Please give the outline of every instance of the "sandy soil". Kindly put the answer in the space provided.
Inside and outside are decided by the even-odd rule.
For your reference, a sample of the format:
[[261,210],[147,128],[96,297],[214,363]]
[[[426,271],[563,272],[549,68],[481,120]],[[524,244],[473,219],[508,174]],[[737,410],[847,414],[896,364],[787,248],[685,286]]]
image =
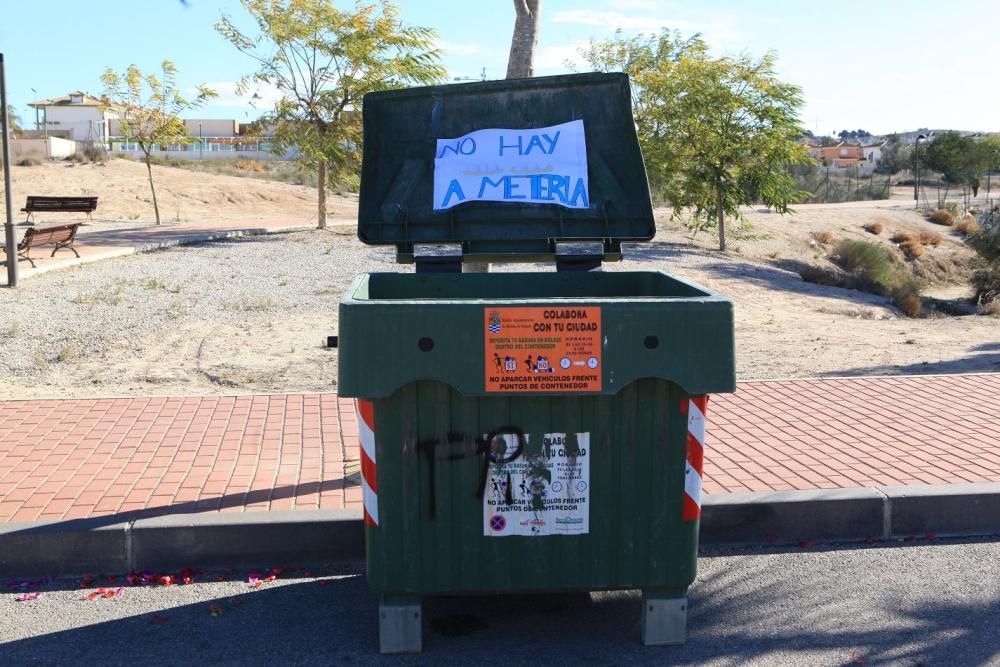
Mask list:
[[[257,179],[208,174],[173,167],[153,166],[153,171],[162,222],[222,219],[252,219],[296,218],[316,220],[316,188]],[[106,163],[83,164],[61,161],[50,161],[36,167],[12,167],[12,188],[16,213],[23,205],[27,195],[95,195],[99,197],[98,208],[93,217],[97,221],[126,221],[133,225],[154,220],[152,200],[145,164],[137,161],[113,159]],[[327,207],[330,214],[356,209],[356,197],[331,196]],[[84,217],[76,214],[44,214],[37,217],[40,224],[63,219]]]
[[[296,233],[188,247],[120,259],[35,277],[14,294],[0,290],[0,356],[0,398],[322,391],[336,390],[337,352],[322,348],[326,335],[336,333],[338,299],[353,277],[364,271],[412,271],[394,264],[390,250],[365,248],[347,230]],[[945,240],[919,260],[933,293],[955,299],[967,292],[966,277],[975,258],[953,231],[928,223],[909,209],[851,205],[800,206],[795,217],[748,211],[754,231],[731,236],[730,252],[720,254],[710,233],[694,237],[665,211],[657,211],[658,233],[655,242],[628,247],[625,262],[608,264],[606,270],[667,270],[730,296],[736,304],[737,368],[740,380],[799,377],[1000,371],[1000,318],[984,316],[905,318],[883,297],[802,282],[795,270],[805,263],[824,264],[834,247],[814,240],[815,233],[828,232],[836,238],[863,238],[894,247],[887,238],[898,230],[937,231]],[[170,169],[163,179],[165,189],[188,187],[200,192],[206,216],[236,215],[240,207],[227,202],[259,191],[284,200],[289,208],[307,216],[309,189],[251,180],[209,176]],[[270,215],[276,202],[261,198],[242,212],[245,217]],[[34,174],[88,169],[99,177],[101,167],[58,167],[35,168]],[[862,224],[878,221],[887,228],[878,238],[862,230]],[[125,211],[129,206],[110,194],[107,209]],[[212,204],[208,192],[228,203]],[[93,295],[116,294],[115,300]]]

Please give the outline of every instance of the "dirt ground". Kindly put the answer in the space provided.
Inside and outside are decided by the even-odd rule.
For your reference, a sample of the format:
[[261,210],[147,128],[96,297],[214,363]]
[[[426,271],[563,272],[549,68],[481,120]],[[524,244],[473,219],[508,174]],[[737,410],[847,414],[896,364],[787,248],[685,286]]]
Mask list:
[[[153,165],[153,173],[162,222],[246,219],[301,218],[305,220],[316,220],[316,188],[258,179],[209,174],[173,167]],[[47,161],[37,166],[11,168],[15,213],[24,205],[25,197],[29,195],[69,196],[74,195],[99,196],[98,208],[92,217],[99,221],[124,221],[133,224],[155,220],[146,166],[142,162],[115,158],[105,163],[78,163],[63,161]],[[334,195],[329,198],[328,212],[332,214],[356,209],[356,197],[342,197]],[[55,214],[38,215],[40,225],[54,220]]]
[[[337,330],[337,302],[353,278],[364,271],[411,271],[395,264],[390,250],[363,246],[347,228],[232,240],[127,257],[38,276],[15,291],[0,291],[0,398],[218,394],[336,390],[337,352],[323,348],[323,340]],[[803,264],[826,264],[835,244],[819,242],[814,236],[828,231],[835,239],[862,238],[894,248],[888,237],[900,230],[940,232],[944,241],[919,260],[930,293],[955,299],[968,293],[967,277],[975,258],[955,232],[929,223],[906,208],[856,204],[800,206],[794,217],[748,210],[754,230],[734,233],[727,253],[718,253],[711,232],[694,236],[664,210],[657,210],[658,233],[654,242],[628,247],[625,262],[606,264],[606,270],[665,270],[732,297],[736,308],[737,373],[740,380],[829,376],[1000,371],[1000,318],[980,315],[906,318],[883,297],[802,282],[795,270]],[[189,197],[193,213],[207,218],[240,215],[249,218],[288,213],[308,215],[314,193],[305,187],[163,169],[163,187],[176,202]],[[106,211],[129,211],[132,197],[142,197],[143,180],[126,170],[139,166],[127,162],[111,180],[102,180],[101,167],[34,166],[17,173],[19,191],[59,192],[49,175],[70,172],[94,175],[76,185],[107,193]],[[877,237],[861,229],[868,222],[881,222],[886,229]],[[354,202],[340,200],[341,213]]]

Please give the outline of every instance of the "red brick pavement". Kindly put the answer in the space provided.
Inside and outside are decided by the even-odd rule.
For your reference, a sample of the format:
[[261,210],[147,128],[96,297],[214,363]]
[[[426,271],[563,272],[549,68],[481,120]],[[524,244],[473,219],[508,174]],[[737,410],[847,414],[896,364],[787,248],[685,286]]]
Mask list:
[[[69,519],[139,512],[165,513],[360,507],[361,493],[354,473],[358,464],[357,424],[351,400],[329,394],[263,396],[10,401],[0,402],[0,522]],[[736,394],[715,396],[710,400],[705,489],[707,493],[1000,481],[1000,374],[782,381],[741,383]]]

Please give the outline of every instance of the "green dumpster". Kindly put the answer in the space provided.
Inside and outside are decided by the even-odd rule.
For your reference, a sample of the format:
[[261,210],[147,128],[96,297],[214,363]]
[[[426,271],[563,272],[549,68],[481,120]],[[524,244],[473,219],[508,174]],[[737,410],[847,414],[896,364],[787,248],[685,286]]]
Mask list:
[[[686,593],[696,574],[706,395],[735,390],[732,303],[722,296],[662,272],[599,271],[604,262],[621,259],[621,243],[651,240],[655,230],[648,188],[631,114],[629,82],[623,74],[587,74],[370,93],[364,100],[364,147],[358,235],[365,243],[395,245],[398,261],[415,264],[416,272],[363,274],[349,289],[339,308],[339,393],[357,399],[369,585],[380,597],[380,651],[421,651],[421,597],[429,595],[642,589],[642,640],[648,644],[682,644],[686,635]],[[462,273],[462,263],[467,262],[554,262],[556,271]]]

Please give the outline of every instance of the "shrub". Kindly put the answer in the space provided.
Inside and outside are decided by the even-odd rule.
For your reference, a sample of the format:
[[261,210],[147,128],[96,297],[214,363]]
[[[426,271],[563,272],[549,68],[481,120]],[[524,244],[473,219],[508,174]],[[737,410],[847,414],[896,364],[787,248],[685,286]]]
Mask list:
[[880,235],[884,230],[884,226],[880,223],[876,222],[874,223],[870,223],[863,225],[863,229],[868,232],[875,235]]
[[236,168],[244,171],[263,172],[267,170],[265,165],[261,161],[242,159],[238,159],[235,163]]
[[844,240],[837,247],[836,251],[838,263],[846,270],[858,277],[868,281],[876,286],[884,287],[882,294],[888,296],[893,284],[894,264],[891,258],[885,250],[877,245],[863,241],[851,240]]
[[822,232],[813,232],[811,236],[817,242],[826,245],[832,245],[835,241],[833,234],[827,231]]
[[975,217],[967,214],[963,219],[956,224],[956,230],[960,232],[961,234],[966,235],[979,231],[980,227]]
[[923,256],[926,252],[923,246],[918,240],[911,240],[901,243],[900,244],[900,248],[909,259],[914,259]]
[[[851,240],[844,240],[837,246],[836,259],[843,268],[851,273],[854,279],[848,286],[889,297],[894,304],[909,317],[916,317],[922,309],[919,283],[910,271],[883,248],[875,244],[863,241]],[[923,250],[921,245],[914,243],[914,247]]]
[[904,231],[895,233],[891,238],[891,241],[898,244],[907,243],[913,242],[917,240],[918,236],[916,233],[912,232]]
[[38,166],[42,164],[41,160],[35,157],[24,157],[16,162],[16,166],[25,167],[29,167]]
[[845,283],[844,278],[833,271],[820,267],[810,265],[800,270],[799,273],[800,277],[803,281],[824,286],[839,287],[844,287]]
[[955,225],[955,216],[947,210],[943,209],[938,209],[931,212],[926,216],[929,221],[933,223],[950,227]]
[[898,293],[893,295],[892,300],[895,305],[905,314],[911,318],[919,316],[922,310],[922,301],[918,293],[906,290],[900,290]]
[[944,239],[938,234],[934,232],[922,231],[919,235],[919,242],[924,245],[938,246]]
[[970,234],[965,241],[987,262],[986,268],[976,271],[972,278],[972,282],[976,292],[975,296],[977,303],[981,306],[995,302],[1000,301],[1000,226],[995,225]]

